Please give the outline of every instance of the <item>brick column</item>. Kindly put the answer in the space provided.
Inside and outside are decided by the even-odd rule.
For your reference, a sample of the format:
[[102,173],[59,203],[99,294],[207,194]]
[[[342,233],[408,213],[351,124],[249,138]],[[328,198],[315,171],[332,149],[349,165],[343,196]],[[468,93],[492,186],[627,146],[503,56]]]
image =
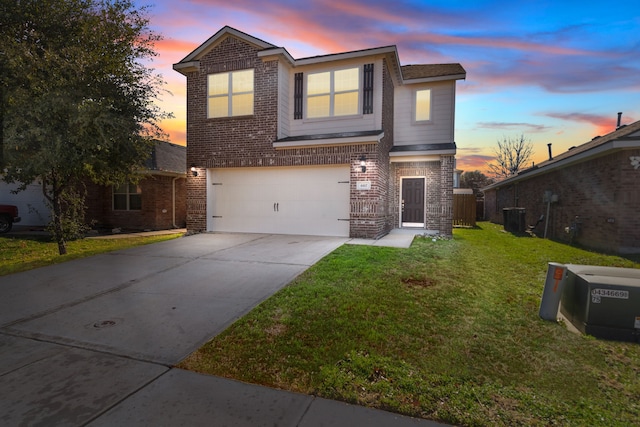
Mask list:
[[440,218],[439,233],[444,236],[452,236],[453,208],[453,184],[454,162],[454,156],[450,155],[442,155],[440,171],[441,175],[441,185],[440,189],[441,193],[441,213]]
[[202,168],[197,169],[198,176],[193,176],[191,171],[188,172],[187,180],[186,221],[187,228],[189,232],[201,232],[206,231],[206,225],[207,221],[206,214],[206,206],[207,202],[206,195],[206,169]]

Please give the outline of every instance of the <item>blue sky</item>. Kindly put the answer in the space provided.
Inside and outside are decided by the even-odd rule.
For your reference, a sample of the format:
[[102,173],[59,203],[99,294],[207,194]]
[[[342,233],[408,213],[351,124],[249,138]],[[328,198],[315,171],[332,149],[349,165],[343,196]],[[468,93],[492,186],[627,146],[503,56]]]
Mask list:
[[402,64],[459,62],[467,70],[467,80],[457,82],[456,135],[458,168],[467,171],[484,170],[498,139],[524,134],[534,145],[536,163],[547,159],[547,144],[552,142],[554,154],[614,130],[618,112],[623,112],[622,124],[640,120],[640,2],[625,0],[612,2],[592,1],[469,1],[293,0],[256,1],[252,0],[135,0],[138,6],[148,5],[152,29],[165,38],[155,46],[160,56],[150,65],[165,78],[170,94],[164,94],[158,104],[176,117],[162,123],[172,142],[185,145],[186,121],[185,78],[171,67],[224,26],[228,25],[273,44],[284,47],[296,58],[396,44]]

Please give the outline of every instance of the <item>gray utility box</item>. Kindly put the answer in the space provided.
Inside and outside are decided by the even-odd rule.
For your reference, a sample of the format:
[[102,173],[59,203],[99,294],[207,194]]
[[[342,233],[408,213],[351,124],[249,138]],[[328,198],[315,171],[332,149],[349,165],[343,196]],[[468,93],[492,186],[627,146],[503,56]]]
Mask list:
[[605,267],[567,264],[567,274],[561,301],[561,313],[580,331],[598,338],[623,341],[640,342],[640,269]]

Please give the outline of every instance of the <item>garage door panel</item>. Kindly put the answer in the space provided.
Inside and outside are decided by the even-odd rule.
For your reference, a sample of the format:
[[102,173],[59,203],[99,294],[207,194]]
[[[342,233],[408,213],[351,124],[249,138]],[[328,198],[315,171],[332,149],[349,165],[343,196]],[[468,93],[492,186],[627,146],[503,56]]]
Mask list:
[[207,199],[208,227],[209,231],[220,231],[349,236],[349,221],[343,221],[349,218],[349,169],[348,165],[321,167],[265,168],[242,168],[214,169],[207,171],[210,184],[216,183],[221,185],[208,185]]

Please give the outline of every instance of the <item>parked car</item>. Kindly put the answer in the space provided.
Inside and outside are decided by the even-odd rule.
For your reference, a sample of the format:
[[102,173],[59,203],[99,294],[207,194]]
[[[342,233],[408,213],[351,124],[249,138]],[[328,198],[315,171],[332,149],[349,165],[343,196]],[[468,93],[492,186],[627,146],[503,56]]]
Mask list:
[[22,221],[18,213],[18,207],[11,205],[0,205],[0,233],[5,233],[9,232],[12,228],[13,223],[16,223]]

